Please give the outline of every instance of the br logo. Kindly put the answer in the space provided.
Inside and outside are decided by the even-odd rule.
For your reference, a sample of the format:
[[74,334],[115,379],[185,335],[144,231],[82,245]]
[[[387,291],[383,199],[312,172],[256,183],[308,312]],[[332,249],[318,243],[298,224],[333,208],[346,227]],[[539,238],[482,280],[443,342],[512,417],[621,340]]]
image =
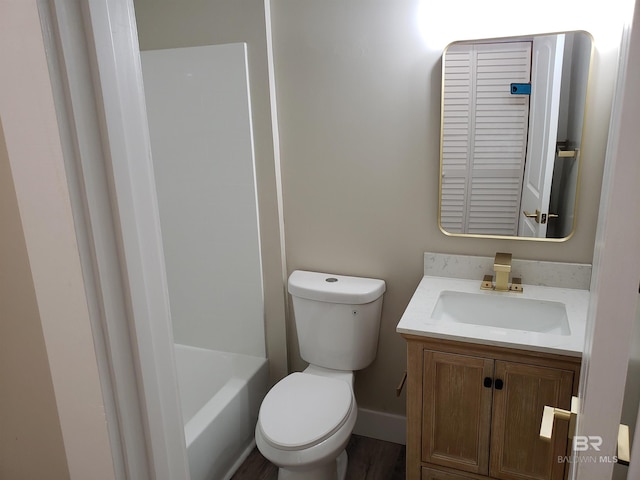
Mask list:
[[574,436],[574,440],[573,445],[575,451],[586,451],[592,449],[596,451],[600,451],[600,447],[603,442],[602,437],[598,436],[581,436],[577,435],[579,436]]

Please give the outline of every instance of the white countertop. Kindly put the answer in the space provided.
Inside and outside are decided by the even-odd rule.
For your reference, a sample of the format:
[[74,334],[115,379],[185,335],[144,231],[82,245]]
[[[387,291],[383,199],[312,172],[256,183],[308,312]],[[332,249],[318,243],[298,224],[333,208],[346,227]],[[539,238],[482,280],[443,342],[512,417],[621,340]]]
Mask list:
[[[431,276],[424,276],[417,288],[396,329],[398,333],[484,344],[579,357],[583,352],[587,313],[589,301],[589,290],[549,287],[524,284],[523,293],[480,290],[480,279],[476,280]],[[565,305],[571,334],[565,335],[533,332],[521,330],[448,322],[441,322],[430,318],[441,291],[453,291],[487,295],[504,295],[528,299],[560,302]]]

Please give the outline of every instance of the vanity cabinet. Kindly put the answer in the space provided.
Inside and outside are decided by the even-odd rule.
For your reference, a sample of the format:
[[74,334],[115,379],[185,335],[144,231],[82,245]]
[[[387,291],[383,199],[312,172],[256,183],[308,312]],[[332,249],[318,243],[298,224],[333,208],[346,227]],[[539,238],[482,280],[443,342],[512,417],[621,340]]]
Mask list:
[[507,480],[563,480],[566,464],[557,460],[567,454],[567,422],[556,421],[554,441],[549,444],[538,437],[544,405],[569,409],[572,395],[576,394],[579,375],[580,358],[429,338],[405,335],[408,347],[407,408],[407,480],[464,480],[489,478]]

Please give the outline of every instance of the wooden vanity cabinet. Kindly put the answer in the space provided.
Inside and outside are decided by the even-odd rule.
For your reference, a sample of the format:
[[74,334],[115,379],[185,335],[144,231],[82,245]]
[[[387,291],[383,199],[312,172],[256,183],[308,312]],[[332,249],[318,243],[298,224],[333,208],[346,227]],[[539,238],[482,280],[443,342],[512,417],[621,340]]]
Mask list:
[[567,465],[557,458],[567,455],[567,422],[556,421],[554,441],[549,444],[538,437],[544,405],[569,409],[572,395],[577,394],[580,358],[429,338],[405,335],[408,351],[407,404],[407,480],[463,480],[492,478],[506,480],[563,480]]

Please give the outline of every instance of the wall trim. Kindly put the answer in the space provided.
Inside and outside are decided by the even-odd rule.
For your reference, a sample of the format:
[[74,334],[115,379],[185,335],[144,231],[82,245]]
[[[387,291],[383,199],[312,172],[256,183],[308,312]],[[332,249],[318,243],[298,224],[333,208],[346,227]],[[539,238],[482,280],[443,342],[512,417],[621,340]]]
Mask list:
[[85,26],[95,64],[95,82],[99,95],[103,137],[106,143],[106,168],[110,181],[114,214],[117,219],[121,263],[127,287],[127,308],[134,338],[140,390],[146,416],[146,439],[152,467],[152,477],[157,480],[188,479],[189,474],[183,423],[178,393],[168,293],[153,170],[133,0],[90,0],[86,2]]
[[164,480],[189,478],[188,464],[173,355],[173,340],[149,142],[133,2],[129,0],[89,0],[85,2],[68,2],[64,0],[40,0],[39,4],[54,72],[53,89],[58,101],[58,113],[64,121],[62,134],[67,164],[67,174],[72,181],[71,192],[82,266],[86,285],[103,391],[103,400],[113,453],[114,478],[127,478]]
[[359,408],[357,420],[353,432],[354,434],[404,445],[406,444],[406,417],[402,415],[394,414],[367,409]]
[[[636,80],[640,72],[640,1],[636,0],[632,24],[625,27],[620,53],[616,88],[613,101],[595,243],[591,292],[579,390],[580,408],[578,415],[577,434],[584,436],[599,436],[602,440],[601,456],[611,456],[615,454],[629,359],[630,343],[637,306],[637,289],[640,267],[640,220],[635,215],[628,215],[627,207],[640,203],[640,192],[637,187],[637,180],[640,176],[640,163],[636,160],[640,142],[637,132],[637,124],[640,117],[640,97],[636,89]],[[577,459],[572,463],[569,478],[584,480],[611,478],[614,464],[603,462],[588,465],[580,459],[589,455],[588,452],[575,452]],[[633,454],[627,478],[637,478],[638,463]],[[637,452],[638,439],[636,434],[633,451]]]

